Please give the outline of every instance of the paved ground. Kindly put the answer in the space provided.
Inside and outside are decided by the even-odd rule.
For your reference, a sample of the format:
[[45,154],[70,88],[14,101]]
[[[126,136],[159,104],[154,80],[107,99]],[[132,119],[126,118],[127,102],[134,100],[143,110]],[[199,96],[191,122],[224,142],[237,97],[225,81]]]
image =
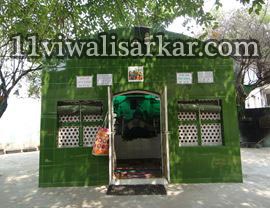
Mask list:
[[215,207],[219,208],[223,207],[230,208],[248,208],[252,207],[261,208],[270,208],[270,148],[264,148],[260,149],[242,149],[242,155],[244,178],[244,184],[196,184],[188,185],[180,184],[168,185],[168,196],[105,196],[106,186],[96,187],[68,188],[38,188],[38,152],[4,155],[0,155],[0,208],[88,208],[93,207],[98,208],[109,207],[126,208],[130,207],[143,208],[151,208],[166,207],[171,208],[175,207],[180,208],[210,208]]

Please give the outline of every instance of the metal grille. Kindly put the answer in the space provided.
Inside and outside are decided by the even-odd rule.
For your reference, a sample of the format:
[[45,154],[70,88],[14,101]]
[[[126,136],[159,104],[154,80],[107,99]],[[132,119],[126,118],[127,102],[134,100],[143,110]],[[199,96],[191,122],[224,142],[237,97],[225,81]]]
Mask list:
[[103,119],[102,115],[83,115],[83,121],[90,122],[96,122],[103,121]]
[[177,116],[178,116],[179,124],[178,134],[179,140],[179,146],[195,146],[199,145],[208,146],[217,146],[223,144],[222,127],[223,129],[222,122],[222,112],[213,112],[209,111],[201,110],[200,109],[200,105],[221,106],[221,101],[217,99],[214,100],[210,99],[204,99],[200,100],[190,100],[178,101],[179,104],[185,105],[185,104],[189,105],[196,104],[199,108],[194,108],[192,112],[184,111],[180,111]]
[[[89,147],[93,146],[99,126],[103,120],[102,111],[103,113],[102,107],[103,103],[101,101],[93,100],[75,100],[71,101],[59,101],[57,110],[58,112],[58,129],[57,144],[59,148],[64,147],[78,147],[82,146]],[[95,107],[92,109],[98,109],[94,112],[86,110],[92,110],[91,105]],[[94,114],[90,113],[93,112]],[[67,110],[70,109],[70,111]]]
[[193,146],[198,144],[197,126],[195,125],[179,125],[179,145],[182,146]]
[[201,112],[200,115],[200,119],[203,120],[220,120],[220,113],[218,112]]
[[194,112],[179,112],[178,115],[178,119],[183,121],[188,120],[196,120],[196,113]]
[[88,146],[92,147],[94,145],[96,137],[96,133],[97,133],[99,128],[101,127],[99,126],[84,126],[83,129],[83,146]]
[[58,147],[78,147],[79,145],[79,127],[60,127],[58,133]]
[[222,145],[222,139],[221,128],[221,124],[202,124],[201,127],[201,133],[202,145]]
[[80,122],[80,116],[78,115],[60,115],[59,118],[59,122],[62,123],[76,122]]

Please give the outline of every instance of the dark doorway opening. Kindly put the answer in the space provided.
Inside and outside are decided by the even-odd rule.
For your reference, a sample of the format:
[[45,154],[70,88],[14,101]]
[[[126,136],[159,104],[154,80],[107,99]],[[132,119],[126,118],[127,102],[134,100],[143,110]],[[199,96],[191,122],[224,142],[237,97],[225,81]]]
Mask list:
[[162,162],[160,126],[160,99],[159,95],[152,94],[145,92],[127,92],[129,93],[114,96],[113,101],[114,125],[114,149],[113,158],[114,162],[113,169],[113,179],[153,178],[162,178]]

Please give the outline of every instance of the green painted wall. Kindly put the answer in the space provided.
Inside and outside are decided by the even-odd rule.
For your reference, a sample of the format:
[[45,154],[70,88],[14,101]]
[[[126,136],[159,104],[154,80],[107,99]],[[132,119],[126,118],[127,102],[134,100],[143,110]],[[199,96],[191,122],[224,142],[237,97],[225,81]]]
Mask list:
[[[155,58],[109,58],[107,59],[74,59],[66,61],[62,71],[57,71],[50,67],[43,73],[41,129],[40,158],[40,170],[39,183],[40,187],[57,186],[78,186],[108,184],[109,168],[109,160],[105,157],[96,157],[91,155],[92,147],[68,148],[57,148],[57,102],[61,100],[84,100],[95,99],[102,100],[107,108],[107,87],[96,87],[96,73],[113,73],[113,93],[129,90],[149,90],[160,93],[166,84],[168,88],[168,115],[170,136],[169,141],[171,183],[193,183],[216,182],[242,182],[242,177],[238,128],[233,69],[233,64],[231,60],[218,58],[212,59],[203,58],[197,59]],[[198,99],[202,98],[207,99],[213,98],[222,100],[222,110],[224,130],[224,145],[216,147],[212,146],[180,147],[178,138],[177,99]],[[144,66],[144,83],[128,83],[127,76],[128,66]],[[207,71],[214,70],[214,84],[197,84],[197,71]],[[193,85],[176,85],[176,72],[193,72]],[[76,76],[93,75],[93,88],[81,89],[76,88]]]

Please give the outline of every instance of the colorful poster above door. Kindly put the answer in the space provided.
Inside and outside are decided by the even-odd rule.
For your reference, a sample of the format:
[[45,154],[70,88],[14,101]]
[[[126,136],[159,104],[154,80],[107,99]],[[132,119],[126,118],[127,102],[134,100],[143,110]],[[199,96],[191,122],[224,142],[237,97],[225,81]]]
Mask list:
[[132,67],[128,67],[128,81],[131,82],[143,82],[144,80],[144,75],[143,66],[130,66]]

